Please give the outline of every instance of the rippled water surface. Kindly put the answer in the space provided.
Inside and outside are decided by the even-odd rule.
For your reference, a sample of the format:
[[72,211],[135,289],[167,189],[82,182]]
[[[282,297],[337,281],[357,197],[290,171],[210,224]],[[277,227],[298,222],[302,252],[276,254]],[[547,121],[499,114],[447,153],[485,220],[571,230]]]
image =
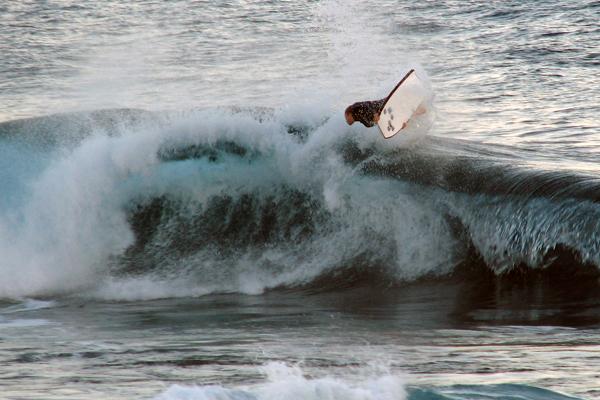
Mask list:
[[[42,392],[44,398],[151,398],[172,382],[184,385],[217,385],[230,388],[260,385],[274,364],[280,369],[270,398],[284,398],[286,384],[294,388],[293,368],[299,368],[309,380],[332,379],[351,387],[364,379],[384,376],[397,378],[418,399],[417,388],[432,388],[439,397],[457,385],[484,385],[472,391],[493,396],[492,385],[504,384],[521,385],[521,396],[537,399],[533,386],[590,398],[598,397],[598,355],[600,344],[597,327],[587,325],[599,311],[600,299],[591,302],[573,301],[569,304],[549,305],[548,292],[529,304],[510,298],[514,296],[532,297],[528,290],[497,288],[495,297],[460,284],[434,284],[430,285],[410,285],[402,289],[384,290],[357,289],[323,294],[295,293],[274,293],[261,296],[224,295],[195,299],[164,300],[123,304],[84,301],[31,302],[4,308],[0,329],[4,339],[0,351],[4,364],[11,367],[3,373],[4,393],[8,398],[37,398]],[[191,397],[172,395],[176,398],[231,398],[208,396],[198,387]],[[306,394],[296,388],[290,398],[306,398]],[[342,396],[344,392],[331,387],[331,396]],[[577,327],[545,325],[549,323],[573,324]],[[507,387],[499,391],[512,400]],[[314,398],[331,398],[317,392]],[[372,393],[373,399],[402,397],[380,397]]]

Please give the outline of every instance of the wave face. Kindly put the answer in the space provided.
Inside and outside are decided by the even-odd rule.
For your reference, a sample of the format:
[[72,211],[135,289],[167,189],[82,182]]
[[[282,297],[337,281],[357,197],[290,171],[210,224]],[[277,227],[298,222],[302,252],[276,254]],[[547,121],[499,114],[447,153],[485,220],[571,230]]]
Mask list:
[[418,120],[407,134],[385,142],[359,128],[347,129],[340,116],[321,115],[317,112],[295,115],[288,110],[207,109],[180,113],[153,114],[132,110],[112,110],[9,122],[0,125],[0,144],[3,190],[0,196],[0,251],[2,255],[0,297],[85,293],[106,298],[148,298],[197,295],[215,292],[259,293],[268,288],[314,285],[341,285],[373,280],[385,284],[451,275],[459,269],[481,269],[501,274],[513,271],[562,271],[563,276],[597,275],[600,263],[598,179],[565,170],[546,170],[505,158],[496,148],[467,145],[463,142],[424,137],[432,121]]

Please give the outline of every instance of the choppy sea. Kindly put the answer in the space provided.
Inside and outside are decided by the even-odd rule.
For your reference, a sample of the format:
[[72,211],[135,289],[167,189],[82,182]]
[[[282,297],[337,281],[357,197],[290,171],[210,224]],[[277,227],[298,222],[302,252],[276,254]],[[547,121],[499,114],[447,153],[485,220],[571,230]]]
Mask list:
[[[541,400],[600,399],[600,12],[599,1],[332,1],[39,1],[25,0],[0,2],[0,397],[8,399],[309,400]],[[356,101],[380,99],[413,67],[428,86],[428,111],[394,139],[384,140],[376,129],[345,125],[343,108]]]

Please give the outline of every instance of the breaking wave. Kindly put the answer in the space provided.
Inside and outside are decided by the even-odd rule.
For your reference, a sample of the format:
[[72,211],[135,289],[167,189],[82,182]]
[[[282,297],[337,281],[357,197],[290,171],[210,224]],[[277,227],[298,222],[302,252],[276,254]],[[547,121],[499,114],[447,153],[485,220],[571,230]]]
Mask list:
[[1,271],[0,297],[47,296],[80,293],[112,299],[136,299],[199,295],[217,292],[260,293],[268,288],[350,285],[362,280],[390,284],[449,276],[461,271],[505,275],[517,270],[568,277],[597,275],[600,263],[599,218],[600,181],[593,174],[536,164],[500,148],[426,136],[431,120],[416,120],[406,134],[384,142],[374,131],[346,126],[341,115],[329,116],[310,109],[299,115],[287,110],[221,108],[164,114],[132,110],[111,110],[53,116],[0,124],[0,235]]
[[547,390],[525,385],[504,384],[494,385],[460,385],[438,388],[417,388],[405,387],[403,380],[394,375],[387,373],[375,377],[355,378],[351,381],[340,377],[330,377],[306,378],[299,367],[294,367],[279,363],[271,363],[261,368],[266,376],[266,382],[249,387],[229,388],[217,385],[203,386],[195,386],[173,385],[153,399],[158,400],[258,400],[267,399],[338,400],[429,400],[499,398],[510,400],[533,400],[537,399],[552,400],[575,400],[575,398]]

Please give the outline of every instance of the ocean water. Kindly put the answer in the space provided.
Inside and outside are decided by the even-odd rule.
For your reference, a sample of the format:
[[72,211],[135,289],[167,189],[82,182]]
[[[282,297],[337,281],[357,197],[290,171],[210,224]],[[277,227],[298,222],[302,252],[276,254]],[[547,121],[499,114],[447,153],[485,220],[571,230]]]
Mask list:
[[[600,399],[600,94],[600,3],[596,1],[273,1],[107,1],[25,1],[0,3],[0,397],[9,399],[310,400],[530,400]],[[415,68],[429,89],[428,113],[415,119],[403,133],[385,141],[376,129],[345,125],[343,109],[355,101],[383,98],[408,69]]]

